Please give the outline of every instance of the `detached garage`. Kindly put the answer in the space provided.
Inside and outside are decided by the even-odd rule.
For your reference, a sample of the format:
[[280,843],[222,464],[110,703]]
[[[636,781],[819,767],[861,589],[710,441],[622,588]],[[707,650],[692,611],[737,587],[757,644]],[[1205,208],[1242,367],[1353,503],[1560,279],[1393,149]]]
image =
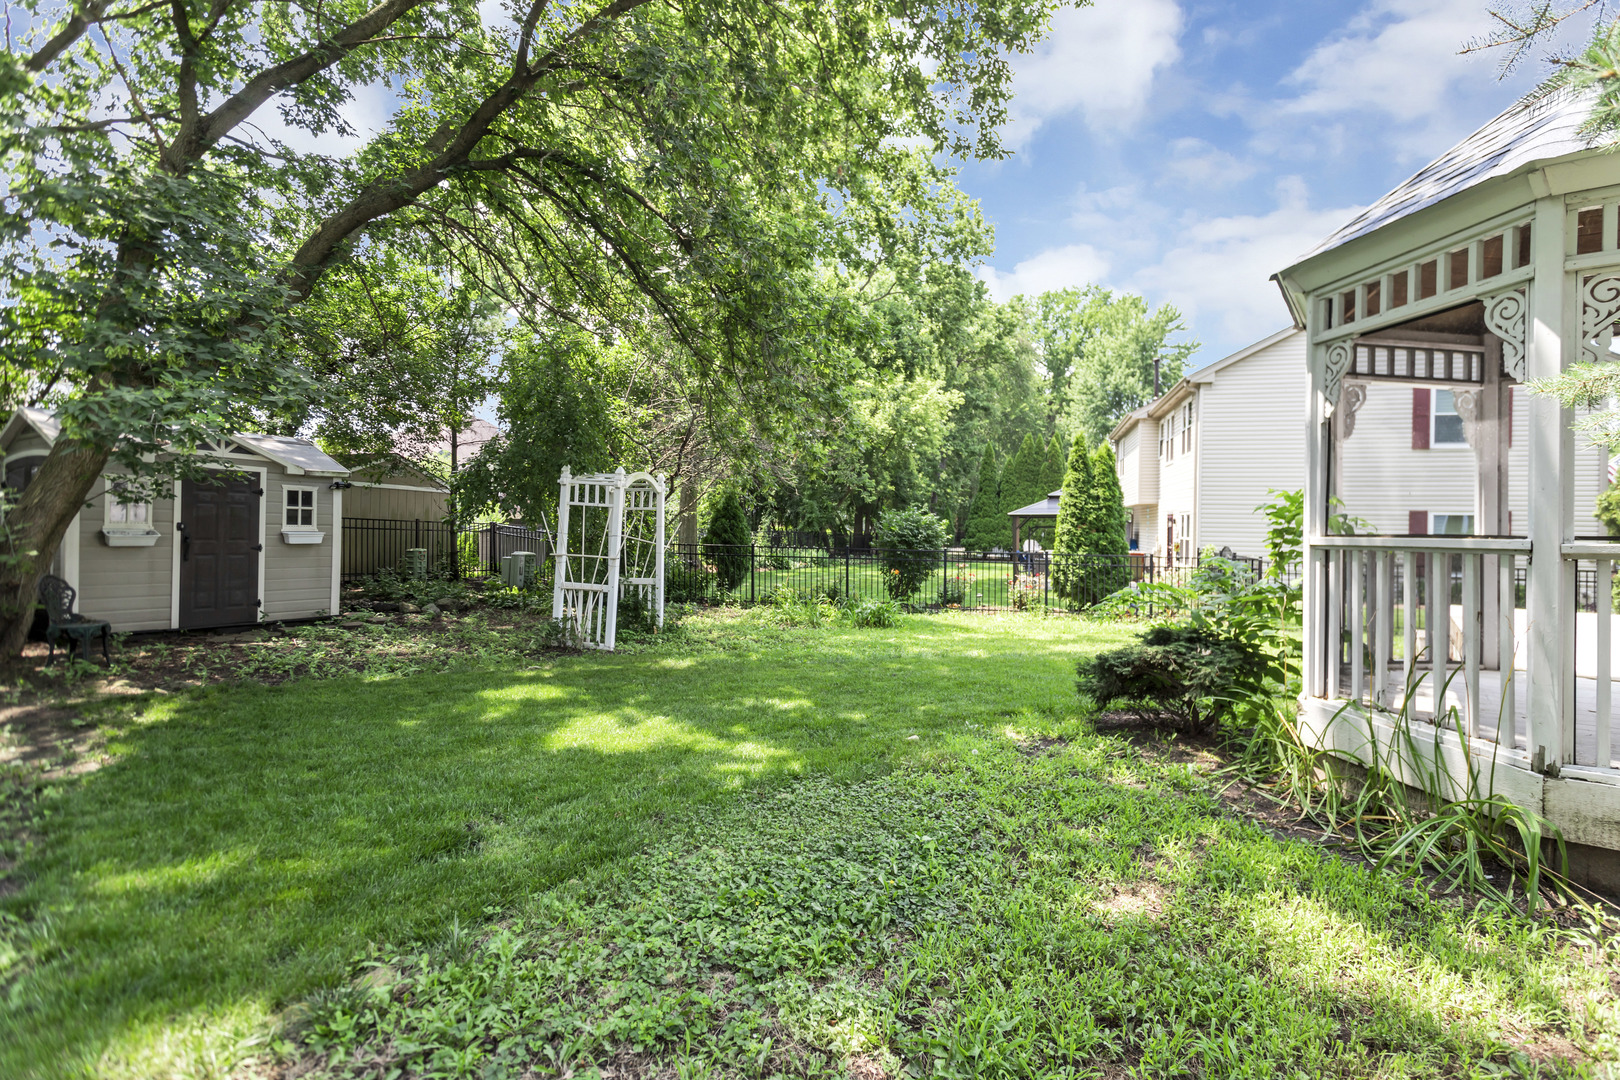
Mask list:
[[[51,571],[78,590],[77,610],[90,618],[108,620],[116,631],[205,628],[320,616],[338,611],[343,488],[349,470],[306,439],[243,433],[200,450],[207,468],[219,471],[217,483],[177,482],[174,497],[126,504],[115,498],[120,468],[98,480],[55,555]],[[5,486],[17,492],[30,483],[61,430],[54,418],[39,409],[18,409],[0,431]]]

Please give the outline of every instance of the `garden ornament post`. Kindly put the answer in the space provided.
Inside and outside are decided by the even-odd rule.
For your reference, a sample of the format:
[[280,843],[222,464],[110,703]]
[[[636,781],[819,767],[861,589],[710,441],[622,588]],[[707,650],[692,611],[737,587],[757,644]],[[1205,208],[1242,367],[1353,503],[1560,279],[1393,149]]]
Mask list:
[[581,646],[611,651],[615,648],[620,600],[632,596],[635,610],[644,613],[651,624],[662,628],[664,603],[665,502],[667,487],[664,477],[641,472],[626,474],[622,467],[609,474],[574,476],[566,465],[560,474],[552,618],[570,623]]

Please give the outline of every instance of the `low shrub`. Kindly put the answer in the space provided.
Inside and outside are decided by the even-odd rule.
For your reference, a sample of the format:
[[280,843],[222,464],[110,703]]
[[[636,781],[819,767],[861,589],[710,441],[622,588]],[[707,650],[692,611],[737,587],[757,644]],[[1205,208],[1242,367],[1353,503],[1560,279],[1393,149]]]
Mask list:
[[862,598],[850,603],[845,610],[851,626],[855,628],[891,628],[898,625],[902,612],[899,604],[892,599]]
[[712,599],[718,591],[718,580],[715,573],[701,566],[688,565],[678,560],[665,565],[665,593],[666,603],[699,603]]
[[1122,705],[1145,721],[1166,722],[1189,733],[1207,731],[1225,711],[1225,702],[1237,684],[1246,682],[1245,669],[1262,661],[1255,651],[1206,625],[1180,624],[1153,627],[1134,645],[1079,660],[1077,690],[1101,709]]
[[772,594],[763,609],[770,621],[785,627],[818,627],[832,623],[838,612],[837,606],[823,596],[802,593],[790,587],[783,587]]

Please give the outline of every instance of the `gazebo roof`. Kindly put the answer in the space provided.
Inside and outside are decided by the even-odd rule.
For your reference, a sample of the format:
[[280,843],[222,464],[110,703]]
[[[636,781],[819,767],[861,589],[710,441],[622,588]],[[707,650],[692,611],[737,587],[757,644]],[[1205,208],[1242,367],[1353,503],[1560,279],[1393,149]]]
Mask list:
[[1029,517],[1056,517],[1058,513],[1061,490],[1052,492],[1043,500],[1009,512],[1007,516],[1016,518]]
[[1508,175],[1537,162],[1591,149],[1590,141],[1576,132],[1590,112],[1591,98],[1583,94],[1562,93],[1521,99],[1384,196],[1295,262],[1300,263],[1489,180]]

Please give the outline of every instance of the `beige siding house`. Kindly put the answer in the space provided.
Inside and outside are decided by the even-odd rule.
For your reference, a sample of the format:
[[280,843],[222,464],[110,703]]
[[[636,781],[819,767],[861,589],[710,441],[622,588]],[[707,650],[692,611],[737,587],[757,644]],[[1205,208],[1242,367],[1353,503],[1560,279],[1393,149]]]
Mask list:
[[1238,556],[1263,557],[1267,522],[1255,510],[1273,489],[1296,490],[1304,483],[1304,432],[1298,416],[1306,389],[1304,333],[1289,328],[1204,367],[1177,383],[1151,404],[1124,417],[1111,434],[1126,504],[1131,514],[1131,549],[1172,563],[1193,559],[1202,548],[1231,548]]
[[[221,475],[218,483],[176,482],[174,497],[126,504],[116,497],[120,468],[97,480],[53,560],[52,571],[78,590],[77,610],[88,617],[108,620],[116,631],[202,628],[311,617],[337,612],[345,468],[305,439],[243,434],[205,449],[205,466]],[[38,409],[21,409],[0,430],[6,486],[17,491],[28,484],[60,431],[54,419]]]

